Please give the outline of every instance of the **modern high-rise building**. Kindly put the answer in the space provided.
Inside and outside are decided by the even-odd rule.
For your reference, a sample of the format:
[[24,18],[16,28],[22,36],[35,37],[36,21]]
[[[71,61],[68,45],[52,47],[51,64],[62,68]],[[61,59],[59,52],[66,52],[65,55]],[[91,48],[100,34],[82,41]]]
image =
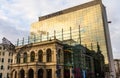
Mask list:
[[[36,22],[32,24],[30,32],[31,32],[31,35],[33,35],[37,37],[38,38],[42,37],[44,39],[47,35],[47,39],[52,39],[54,35],[55,35],[57,39],[62,40],[66,40],[70,38],[71,38],[79,44],[86,45],[87,45],[88,48],[97,51],[96,43],[98,42],[100,45],[103,56],[104,54],[105,59],[106,69],[109,68],[108,74],[112,77],[115,77],[115,74],[112,51],[111,46],[110,38],[109,33],[108,22],[106,13],[105,6],[103,5],[101,0],[93,0],[93,1],[80,5],[74,7],[59,11],[58,12],[43,16],[39,17],[39,21]],[[72,34],[71,36],[66,33],[70,33]],[[71,32],[68,31],[71,30]],[[92,44],[92,49],[91,47]]]

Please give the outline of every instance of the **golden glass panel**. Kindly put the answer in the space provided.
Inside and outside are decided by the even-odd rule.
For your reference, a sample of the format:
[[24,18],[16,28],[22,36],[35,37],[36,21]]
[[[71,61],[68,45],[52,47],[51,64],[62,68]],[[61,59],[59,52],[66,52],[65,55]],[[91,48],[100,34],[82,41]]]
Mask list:
[[[44,32],[49,32],[49,34],[53,34],[50,36],[53,36],[54,30],[56,31],[57,38],[62,39],[60,36],[63,34],[61,32],[63,28],[64,38],[65,39],[63,40],[71,38],[70,37],[70,35],[68,34],[71,26],[73,31],[75,28],[77,32],[78,31],[79,31],[78,29],[80,24],[81,29],[80,27],[81,33],[81,37],[82,45],[86,45],[85,44],[91,49],[90,47],[92,42],[94,50],[97,50],[97,43],[98,41],[101,47],[101,50],[103,54],[105,57],[105,61],[106,65],[108,63],[108,59],[106,45],[104,32],[103,25],[101,10],[101,8],[100,4],[98,4],[96,5],[89,7],[81,9],[76,11],[70,12],[63,14],[59,15],[49,18],[48,18],[44,20],[42,20],[32,24],[31,28],[31,32],[33,32],[37,34],[41,34],[39,32],[43,31]],[[80,41],[78,40],[79,36],[79,32],[75,33],[76,32],[72,31],[73,33],[72,32],[72,37],[76,42]],[[58,32],[60,33],[57,33]],[[58,34],[60,35],[57,35]]]

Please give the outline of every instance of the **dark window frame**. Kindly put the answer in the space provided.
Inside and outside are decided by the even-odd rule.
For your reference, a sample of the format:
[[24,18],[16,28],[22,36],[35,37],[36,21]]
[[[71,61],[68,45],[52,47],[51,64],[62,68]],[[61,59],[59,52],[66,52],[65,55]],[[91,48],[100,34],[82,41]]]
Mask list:
[[43,52],[44,51],[40,50],[38,52],[38,60],[39,62],[43,62]]
[[47,49],[46,52],[46,61],[48,62],[52,62],[52,50],[51,49]]
[[30,55],[30,61],[33,62],[35,61],[35,52],[33,50]]

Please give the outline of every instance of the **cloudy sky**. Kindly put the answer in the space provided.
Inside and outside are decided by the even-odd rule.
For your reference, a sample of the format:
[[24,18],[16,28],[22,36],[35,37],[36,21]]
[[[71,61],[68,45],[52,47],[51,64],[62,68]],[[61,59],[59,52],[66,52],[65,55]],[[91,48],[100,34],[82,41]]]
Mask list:
[[[92,0],[0,0],[0,42],[3,37],[5,37],[11,41],[11,42],[15,43],[18,38],[23,39],[21,38],[25,37],[29,35],[30,26],[32,22],[38,21],[38,17],[41,16],[51,13],[67,8],[71,7],[91,1]],[[120,0],[103,0],[103,4],[105,5],[107,10],[108,20],[112,21],[111,25],[110,23],[109,26],[111,39],[113,52],[114,58],[120,58],[120,40],[120,29],[119,25],[120,21]]]

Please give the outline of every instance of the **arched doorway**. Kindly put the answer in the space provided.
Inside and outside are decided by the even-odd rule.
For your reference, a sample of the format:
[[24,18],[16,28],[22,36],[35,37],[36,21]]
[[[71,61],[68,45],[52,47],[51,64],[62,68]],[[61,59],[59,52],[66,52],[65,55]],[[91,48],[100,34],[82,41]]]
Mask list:
[[28,72],[28,78],[34,78],[34,73],[33,69],[30,69]]
[[20,72],[20,78],[25,78],[25,71],[22,69]]
[[43,69],[39,69],[38,72],[38,78],[43,78]]
[[17,78],[17,71],[13,70],[11,76],[13,78]]

